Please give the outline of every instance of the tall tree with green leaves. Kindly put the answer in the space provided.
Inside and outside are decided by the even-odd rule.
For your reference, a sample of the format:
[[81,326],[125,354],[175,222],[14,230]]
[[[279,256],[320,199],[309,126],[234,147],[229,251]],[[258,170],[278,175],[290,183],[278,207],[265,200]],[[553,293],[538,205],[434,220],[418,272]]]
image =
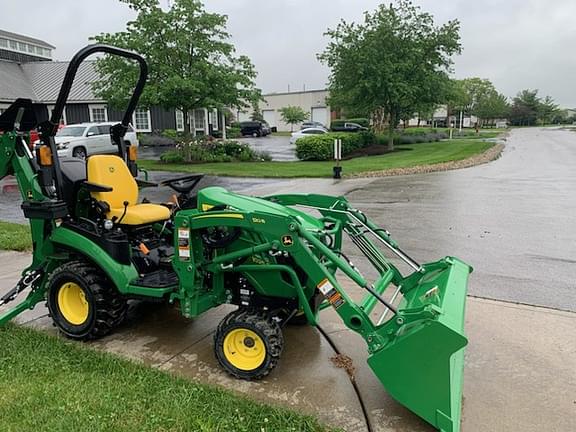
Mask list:
[[297,106],[287,106],[279,109],[281,116],[282,120],[286,123],[291,125],[291,131],[293,131],[293,126],[304,121],[309,118],[309,114],[302,109],[301,107]]
[[363,23],[357,24],[343,21],[333,29],[329,29],[326,34],[331,40],[325,50],[317,57],[330,68],[329,87],[331,105],[360,112],[370,112],[375,130],[381,132],[387,128],[390,134],[388,149],[393,150],[393,132],[400,119],[417,112],[419,107],[442,103],[449,88],[448,73],[452,63],[451,56],[461,52],[458,20],[453,20],[439,26],[435,24],[433,16],[423,11],[408,0],[399,0],[392,4],[379,6],[374,12],[365,12]]
[[508,118],[510,113],[510,105],[506,96],[493,90],[480,100],[475,108],[475,115],[480,118],[482,124],[498,119]]
[[[94,41],[136,51],[146,58],[149,68],[148,83],[140,102],[143,107],[156,105],[169,109],[180,109],[184,114],[184,125],[186,134],[190,132],[188,113],[196,108],[212,108],[234,107],[241,109],[251,106],[253,102],[260,98],[260,93],[253,83],[257,73],[248,57],[236,54],[226,28],[227,16],[206,12],[200,0],[174,0],[167,10],[161,8],[158,0],[120,0],[138,13],[136,19],[127,23],[126,30],[118,33],[105,33],[92,37]],[[113,108],[121,109],[125,106],[137,79],[138,69],[135,64],[118,57],[106,56],[97,60],[96,67],[103,79],[95,84],[95,92],[107,101]]]
[[560,113],[560,109],[551,96],[547,96],[543,99],[541,99],[539,109],[539,118],[540,122],[544,125],[553,123],[553,119]]
[[510,119],[513,125],[524,126],[532,126],[538,124],[546,124],[551,123],[554,118],[560,111],[559,107],[554,101],[552,97],[548,96],[542,99],[538,94],[538,90],[525,89],[519,92],[513,100],[510,112]]

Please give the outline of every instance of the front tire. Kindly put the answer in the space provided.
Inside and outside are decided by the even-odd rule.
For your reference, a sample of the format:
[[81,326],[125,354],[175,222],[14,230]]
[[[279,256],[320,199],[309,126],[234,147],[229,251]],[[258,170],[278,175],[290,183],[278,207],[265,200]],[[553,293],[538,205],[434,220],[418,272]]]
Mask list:
[[269,374],[275,367],[280,357],[284,342],[280,326],[268,313],[244,309],[240,309],[227,315],[221,322],[216,330],[214,347],[216,357],[221,366],[230,374],[237,378],[249,380],[261,379]]
[[47,283],[48,289],[48,309],[54,323],[64,335],[73,339],[86,341],[102,337],[113,331],[125,318],[127,307],[127,303],[101,270],[88,263],[81,261],[73,261],[64,264],[52,272]]

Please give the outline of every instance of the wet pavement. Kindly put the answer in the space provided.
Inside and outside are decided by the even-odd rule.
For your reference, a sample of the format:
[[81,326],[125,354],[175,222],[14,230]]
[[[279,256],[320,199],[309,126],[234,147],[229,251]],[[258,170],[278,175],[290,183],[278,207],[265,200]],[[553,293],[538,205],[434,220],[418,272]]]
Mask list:
[[290,137],[286,136],[277,136],[269,135],[265,137],[257,137],[255,138],[249,137],[238,139],[238,141],[249,144],[254,150],[267,152],[271,156],[273,161],[292,161],[297,160],[295,153],[295,146],[289,142]]
[[[301,191],[347,195],[351,201],[388,229],[410,255],[421,261],[431,261],[450,254],[465,259],[476,268],[470,279],[471,295],[576,311],[576,196],[573,191],[576,184],[576,133],[558,130],[520,129],[512,131],[502,158],[489,164],[462,170],[410,176],[336,181],[321,179],[263,181],[259,179],[204,179],[210,183],[221,182],[235,190],[259,194]],[[574,313],[471,297],[467,299],[466,332],[470,342],[466,352],[462,432],[481,431],[565,432],[575,430],[576,406],[576,317]],[[212,335],[220,319],[231,309],[223,305],[191,321],[180,317],[176,310],[164,306],[133,303],[128,321],[113,335],[96,342],[93,346],[187,377],[229,388],[255,399],[285,405],[352,432],[367,430],[360,406],[346,373],[332,364],[333,351],[315,328],[287,327],[285,351],[277,368],[263,381],[253,383],[231,379],[218,366],[212,351]],[[357,382],[376,432],[433,431],[430,427],[393,400],[387,394],[365,363],[367,355],[364,341],[347,329],[331,309],[321,314],[321,324],[343,353],[353,358]],[[2,252],[0,256],[0,294],[10,289],[31,257],[26,254]],[[54,332],[43,306],[22,315],[20,322]],[[153,200],[170,191],[150,189],[143,193]],[[0,201],[9,209],[10,193],[0,194]],[[354,299],[361,294],[357,289],[350,289]],[[170,175],[155,172],[153,179]]]
[[558,129],[523,128],[513,130],[508,138],[502,157],[491,163],[467,169],[418,175],[381,178],[350,194],[348,198],[383,226],[388,228],[406,251],[420,262],[432,261],[447,255],[454,255],[470,263],[475,270],[470,279],[469,293],[477,296],[576,311],[576,133]]

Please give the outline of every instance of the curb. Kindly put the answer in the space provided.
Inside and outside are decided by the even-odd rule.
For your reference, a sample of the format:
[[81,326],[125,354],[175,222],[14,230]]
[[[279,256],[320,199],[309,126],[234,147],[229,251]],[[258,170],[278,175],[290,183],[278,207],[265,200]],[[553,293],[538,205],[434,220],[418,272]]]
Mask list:
[[345,176],[345,178],[366,178],[418,174],[452,170],[472,167],[494,161],[500,157],[505,146],[503,143],[498,143],[481,153],[462,160],[445,162],[427,165],[419,165],[411,167],[387,169],[380,171],[373,171]]

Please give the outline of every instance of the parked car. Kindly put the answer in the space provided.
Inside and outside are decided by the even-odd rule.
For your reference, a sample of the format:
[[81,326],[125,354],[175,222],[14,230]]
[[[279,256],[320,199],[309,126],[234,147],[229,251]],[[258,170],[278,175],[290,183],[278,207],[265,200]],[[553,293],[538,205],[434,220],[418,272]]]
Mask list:
[[[71,156],[83,159],[93,154],[113,154],[118,152],[117,146],[112,143],[110,132],[110,128],[118,122],[107,122],[105,123],[85,123],[68,125],[60,129],[55,136],[55,141],[57,145],[58,155],[61,157]],[[135,130],[130,125],[124,139],[126,145],[139,146],[139,144]]]
[[263,121],[261,122],[262,126],[262,130],[263,136],[266,136],[271,134],[272,132],[271,128],[267,122],[265,121]]
[[[265,128],[262,122],[258,121],[245,121],[239,123],[240,127],[242,136],[252,136],[256,137],[265,136]],[[269,131],[269,126],[268,129]]]
[[291,135],[290,142],[291,144],[295,144],[298,139],[308,136],[313,135],[324,134],[328,132],[325,128],[322,128],[316,127],[314,128],[308,128],[297,132],[293,132]]
[[344,123],[343,125],[339,126],[333,126],[331,129],[336,132],[355,132],[368,130],[368,128],[360,125],[356,123]]
[[325,125],[319,122],[315,121],[305,121],[307,122],[303,122],[301,126],[301,130],[307,129],[310,128],[320,128],[327,129]]

